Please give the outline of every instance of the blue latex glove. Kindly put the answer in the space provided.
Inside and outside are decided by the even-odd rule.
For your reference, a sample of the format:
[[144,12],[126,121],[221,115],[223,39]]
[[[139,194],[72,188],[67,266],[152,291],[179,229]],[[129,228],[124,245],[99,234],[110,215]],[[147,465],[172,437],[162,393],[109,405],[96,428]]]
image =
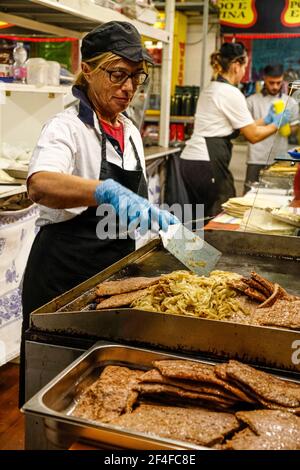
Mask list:
[[268,125],[272,123],[273,122],[273,118],[275,114],[273,106],[273,104],[271,104],[269,108],[268,113],[263,119],[265,124]]
[[284,110],[282,113],[276,114],[273,115],[272,124],[273,124],[278,128],[279,128],[285,125],[290,122],[291,115],[289,110]]
[[176,217],[168,211],[166,210],[162,210],[157,207],[152,205],[151,208],[151,220],[157,222],[160,229],[164,231],[167,231],[169,225],[173,225],[178,223],[180,222],[177,217]]
[[161,210],[154,205],[150,204],[148,200],[136,194],[112,179],[107,179],[97,186],[95,193],[95,197],[97,204],[111,204],[114,208],[117,215],[120,215],[126,211],[128,222],[129,224],[139,218],[140,223],[149,227],[150,227],[152,221],[158,222],[159,229],[166,231],[169,225],[175,224],[179,222],[177,218],[169,212],[165,210]]

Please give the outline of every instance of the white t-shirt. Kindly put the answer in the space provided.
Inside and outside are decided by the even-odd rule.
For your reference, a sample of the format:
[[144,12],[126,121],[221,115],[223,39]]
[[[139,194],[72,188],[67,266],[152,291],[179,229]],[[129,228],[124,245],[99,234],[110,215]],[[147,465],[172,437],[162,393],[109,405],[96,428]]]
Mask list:
[[233,131],[249,125],[254,121],[248,109],[245,97],[238,88],[226,83],[216,81],[212,81],[208,87],[200,93],[195,116],[194,130],[191,138],[187,141],[180,158],[191,160],[204,160],[209,161],[209,156],[204,137],[224,137],[230,135]]
[[[264,165],[268,164],[272,164],[276,156],[286,154],[288,147],[288,138],[280,135],[279,131],[278,133],[272,135],[260,142],[253,144],[249,144],[248,159],[248,164],[260,164]],[[285,94],[275,96],[269,95],[264,96],[262,93],[257,93],[248,97],[247,100],[248,107],[252,115],[255,120],[263,118],[268,114],[271,105],[275,100],[282,99],[287,105],[287,109],[291,112],[290,124],[295,125],[299,123],[299,104],[292,98]]]
[[[45,124],[43,128],[30,162],[28,177],[37,172],[42,171],[56,172],[79,176],[89,179],[99,179],[101,164],[101,143],[97,136],[101,136],[97,115],[93,113],[94,124],[95,128],[86,124],[79,119],[78,112],[75,107],[58,114]],[[137,162],[132,145],[129,139],[131,135],[137,150],[145,176],[146,176],[144,153],[142,141],[139,131],[132,122],[121,114],[120,119],[124,126],[124,148],[123,159],[107,138],[106,143],[107,161],[115,164],[127,170],[137,170]],[[37,225],[60,222],[68,220],[83,212],[88,207],[80,207],[65,209],[53,209],[40,205],[40,216],[37,221]]]

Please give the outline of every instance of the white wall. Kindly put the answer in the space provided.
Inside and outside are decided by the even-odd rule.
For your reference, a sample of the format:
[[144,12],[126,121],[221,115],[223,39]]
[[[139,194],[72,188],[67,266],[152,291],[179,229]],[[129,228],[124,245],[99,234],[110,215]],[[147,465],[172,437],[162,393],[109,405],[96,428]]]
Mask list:
[[[202,24],[188,24],[186,49],[185,72],[185,78],[184,83],[187,85],[194,85],[199,86],[200,82],[202,51]],[[216,41],[217,27],[209,25],[209,31],[207,40],[206,55],[205,85],[207,85],[211,78],[211,68],[209,64],[209,60],[210,54],[216,50]]]

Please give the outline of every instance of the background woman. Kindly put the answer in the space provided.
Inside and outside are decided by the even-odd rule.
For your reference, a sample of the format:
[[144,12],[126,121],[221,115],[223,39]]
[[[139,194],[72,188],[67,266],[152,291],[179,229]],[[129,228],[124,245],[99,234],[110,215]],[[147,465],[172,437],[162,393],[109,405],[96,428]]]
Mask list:
[[248,108],[245,97],[237,87],[245,73],[248,62],[247,52],[243,44],[237,43],[224,43],[218,52],[211,54],[211,64],[214,73],[213,79],[208,87],[200,93],[195,116],[194,130],[191,139],[187,141],[181,156],[181,171],[188,193],[191,204],[204,204],[205,215],[209,216],[218,214],[222,209],[221,204],[231,197],[235,197],[235,191],[233,179],[229,166],[232,154],[232,146],[231,139],[236,138],[240,132],[250,143],[259,142],[277,131],[278,127],[284,125],[288,120],[286,113],[276,115],[271,108],[266,117],[254,121]]

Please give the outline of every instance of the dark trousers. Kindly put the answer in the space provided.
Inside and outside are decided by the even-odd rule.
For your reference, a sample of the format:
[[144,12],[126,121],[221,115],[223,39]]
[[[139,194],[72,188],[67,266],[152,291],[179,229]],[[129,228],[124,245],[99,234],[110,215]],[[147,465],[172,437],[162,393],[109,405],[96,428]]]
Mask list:
[[180,161],[180,168],[182,177],[188,194],[189,202],[192,206],[193,214],[193,221],[196,217],[196,205],[200,204],[204,205],[204,216],[212,216],[212,207],[215,200],[216,186],[214,179],[211,162],[207,161],[188,160],[182,159]]

